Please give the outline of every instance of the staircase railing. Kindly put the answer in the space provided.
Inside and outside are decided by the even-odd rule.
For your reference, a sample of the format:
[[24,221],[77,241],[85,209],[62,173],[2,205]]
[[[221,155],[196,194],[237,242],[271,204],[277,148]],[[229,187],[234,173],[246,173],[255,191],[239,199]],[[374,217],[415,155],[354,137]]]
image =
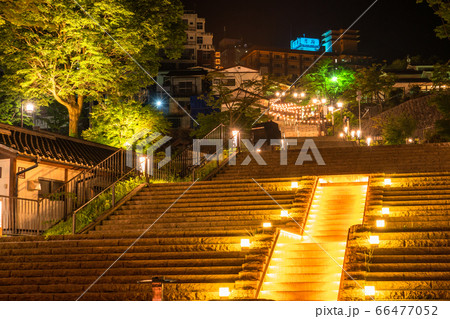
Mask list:
[[313,201],[317,188],[319,181],[319,177],[316,176],[315,179],[311,192],[311,194],[308,203],[305,216],[303,220],[301,232],[301,236],[305,235],[304,234],[305,229],[306,225],[309,215],[312,205]]
[[[160,168],[159,165],[160,161],[154,161],[151,178],[155,180],[161,180],[168,181],[188,179],[191,180],[195,177],[195,172],[198,172],[202,168],[212,159],[210,155],[208,159],[203,156],[200,157],[200,162],[194,165],[194,144],[192,144],[185,148],[182,152],[171,158],[170,162]],[[220,124],[198,142],[200,145],[207,140],[221,140],[223,146],[228,142],[224,124]],[[225,157],[227,156],[226,151],[228,147],[222,147],[222,149],[217,150],[212,146],[205,146],[205,149],[212,150],[212,153],[221,153]]]
[[[146,176],[147,180],[151,179],[169,182],[184,179],[192,179],[198,171],[205,167],[211,158],[207,159],[202,155],[200,162],[194,165],[194,155],[193,144],[175,156],[164,166],[158,167],[159,162],[151,160],[148,156],[143,156],[145,165],[140,165],[140,155],[133,152],[130,161],[130,152],[121,149],[116,152],[94,167],[83,171],[52,192],[37,200],[26,200],[18,198],[1,198],[5,206],[10,207],[8,215],[8,231],[32,234],[40,234],[54,225],[78,212],[90,202],[106,191],[111,189],[117,182],[122,180],[132,172]],[[225,158],[228,154],[228,137],[225,131],[225,126],[220,124],[203,138],[200,142],[213,139],[221,140],[224,147],[211,153],[221,153]],[[150,163],[152,163],[154,169],[150,172]],[[212,151],[213,146],[204,148]],[[3,214],[3,219],[6,225],[5,213]],[[76,218],[73,223],[76,224]]]
[[280,229],[277,228],[274,241],[268,256],[262,275],[255,294],[255,299],[258,299],[259,295],[263,285],[265,277],[267,273],[274,253],[280,236]]
[[53,192],[40,199],[38,205],[40,220],[39,231],[44,231],[60,221],[65,220],[77,209],[89,202],[125,175],[134,170],[134,163],[127,163],[126,151],[120,149],[99,164],[78,174]]

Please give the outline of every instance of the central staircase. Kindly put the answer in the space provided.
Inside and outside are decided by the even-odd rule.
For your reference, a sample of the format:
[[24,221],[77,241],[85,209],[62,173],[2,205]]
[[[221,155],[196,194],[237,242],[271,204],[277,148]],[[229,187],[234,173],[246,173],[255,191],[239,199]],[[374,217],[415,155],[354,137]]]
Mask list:
[[303,236],[293,234],[281,231],[259,298],[279,300],[337,301],[348,230],[350,226],[361,223],[365,204],[367,188],[367,178],[357,176],[322,179],[314,195],[311,208],[307,219]]

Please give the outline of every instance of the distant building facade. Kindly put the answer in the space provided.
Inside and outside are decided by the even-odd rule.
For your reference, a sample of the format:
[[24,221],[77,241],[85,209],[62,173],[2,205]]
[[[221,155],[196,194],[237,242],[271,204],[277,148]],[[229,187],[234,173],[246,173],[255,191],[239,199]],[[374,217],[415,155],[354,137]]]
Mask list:
[[186,40],[183,52],[181,58],[174,60],[168,59],[164,59],[161,64],[161,70],[172,70],[185,69],[198,66],[201,66],[209,68],[215,68],[216,64],[216,60],[215,49],[213,43],[213,33],[206,33],[206,22],[205,18],[201,18],[194,12],[190,11],[186,11],[183,16],[183,21],[186,25]]
[[330,30],[326,32],[322,35],[322,46],[324,47],[324,51],[327,52],[341,54],[353,54],[358,52],[358,45],[360,41],[359,30],[349,30],[341,29],[339,30]]
[[249,48],[248,44],[241,39],[223,38],[219,43],[218,49],[220,52],[221,62],[220,67],[226,69],[240,64],[241,57],[242,57],[247,53]]

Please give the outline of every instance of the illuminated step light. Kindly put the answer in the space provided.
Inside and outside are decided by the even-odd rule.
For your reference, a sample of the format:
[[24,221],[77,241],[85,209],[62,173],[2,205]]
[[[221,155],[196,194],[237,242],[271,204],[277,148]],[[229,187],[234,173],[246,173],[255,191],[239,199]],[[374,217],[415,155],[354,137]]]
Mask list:
[[390,208],[388,207],[383,207],[382,210],[382,214],[385,215],[389,215],[390,213]]
[[327,181],[326,180],[321,178],[320,180],[319,178],[319,183],[324,184],[322,183],[327,183]]
[[378,220],[376,221],[376,225],[378,228],[382,228],[386,226],[385,220]]
[[273,225],[269,222],[265,222],[267,223],[263,223],[263,228],[271,228],[272,226]]
[[249,248],[250,246],[250,240],[248,239],[241,239],[241,248]]
[[221,298],[225,298],[230,296],[230,291],[228,287],[223,287],[219,288],[219,295]]
[[281,210],[281,217],[289,217],[289,214],[287,210]]
[[387,186],[391,186],[392,184],[392,180],[390,179],[385,179],[384,181],[384,185]]
[[292,182],[291,185],[292,190],[293,189],[297,189],[299,187],[298,182]]
[[261,151],[261,149],[257,149],[257,152],[260,153]]
[[379,236],[370,236],[369,239],[369,243],[373,245],[375,245],[380,243]]
[[365,295],[368,296],[375,296],[375,293],[376,291],[374,286],[365,286],[364,291],[365,289]]

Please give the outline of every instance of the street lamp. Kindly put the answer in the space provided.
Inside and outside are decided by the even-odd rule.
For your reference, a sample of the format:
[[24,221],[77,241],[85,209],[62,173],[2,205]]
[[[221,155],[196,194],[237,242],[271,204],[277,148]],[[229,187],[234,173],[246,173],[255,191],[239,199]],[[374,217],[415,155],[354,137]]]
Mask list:
[[[32,113],[34,111],[35,107],[33,103],[32,102],[28,102],[25,106],[25,112],[30,113]],[[24,108],[24,104],[22,100],[21,105],[21,126],[23,129],[23,120]]]
[[334,122],[335,124],[334,117],[334,106],[330,106],[329,109],[331,113],[332,117],[332,128],[333,136],[335,135],[335,131],[334,124],[335,126]]

